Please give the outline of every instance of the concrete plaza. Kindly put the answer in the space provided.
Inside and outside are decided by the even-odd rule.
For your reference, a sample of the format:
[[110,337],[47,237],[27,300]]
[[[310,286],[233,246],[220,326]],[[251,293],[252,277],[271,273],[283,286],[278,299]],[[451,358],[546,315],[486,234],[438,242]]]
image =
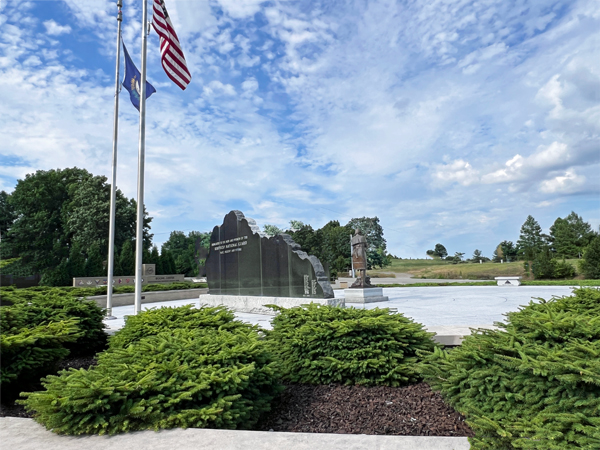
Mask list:
[[[369,309],[378,308],[397,308],[398,312],[424,325],[431,331],[455,327],[468,331],[468,327],[491,327],[495,322],[504,321],[505,313],[518,310],[520,306],[528,304],[532,299],[539,298],[550,299],[554,296],[570,295],[572,288],[563,286],[445,286],[435,287],[383,288],[384,294],[390,298],[388,302],[352,305],[352,307]],[[133,305],[113,307],[113,315],[118,319],[105,321],[109,328],[110,333],[124,326],[124,316],[134,314]],[[253,314],[237,312],[236,317],[246,322],[259,325],[264,328],[270,328],[270,321],[273,316],[261,314]],[[167,306],[173,307],[188,304],[199,305],[198,297],[189,299],[142,304],[143,309]],[[336,297],[343,297],[344,290],[334,290]]]

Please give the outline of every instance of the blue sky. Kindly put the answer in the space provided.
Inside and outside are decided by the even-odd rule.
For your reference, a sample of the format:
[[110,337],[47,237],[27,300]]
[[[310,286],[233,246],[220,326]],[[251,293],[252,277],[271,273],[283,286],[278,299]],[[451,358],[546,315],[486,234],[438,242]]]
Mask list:
[[[145,203],[153,219],[154,242],[161,244],[172,230],[210,231],[232,209],[240,209],[260,225],[274,224],[284,229],[292,218],[319,228],[332,219],[345,223],[352,217],[379,216],[391,253],[403,257],[421,257],[439,241],[452,253],[460,250],[470,256],[477,247],[489,257],[500,240],[517,240],[520,226],[531,213],[546,232],[555,219],[575,211],[597,229],[600,223],[600,10],[598,0],[489,0],[336,1],[165,0],[193,75],[189,88],[183,92],[167,79],[160,65],[157,34],[151,33],[148,44],[148,79],[158,91],[147,102],[146,178]],[[11,192],[18,179],[37,170],[78,166],[110,178],[117,1],[93,0],[35,1],[0,1],[0,188]],[[136,196],[138,115],[123,90],[120,101],[118,185],[129,198]],[[123,38],[138,68],[140,56],[141,1],[124,0]]]

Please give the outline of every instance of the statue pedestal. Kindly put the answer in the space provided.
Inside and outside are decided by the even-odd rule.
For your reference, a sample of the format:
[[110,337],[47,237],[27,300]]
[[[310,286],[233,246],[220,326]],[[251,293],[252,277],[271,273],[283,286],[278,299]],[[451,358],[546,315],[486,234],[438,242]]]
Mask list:
[[389,301],[389,298],[387,296],[383,296],[383,292],[382,288],[378,287],[373,287],[371,288],[352,288],[344,290],[345,303],[367,303],[382,302]]

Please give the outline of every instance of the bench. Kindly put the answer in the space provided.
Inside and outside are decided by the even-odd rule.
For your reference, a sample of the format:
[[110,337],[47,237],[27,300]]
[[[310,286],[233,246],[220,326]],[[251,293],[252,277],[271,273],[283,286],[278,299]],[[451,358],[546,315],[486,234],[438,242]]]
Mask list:
[[511,277],[507,276],[501,277],[503,276],[499,277],[495,277],[498,286],[517,286],[521,285],[521,281],[520,281],[522,277],[516,276]]

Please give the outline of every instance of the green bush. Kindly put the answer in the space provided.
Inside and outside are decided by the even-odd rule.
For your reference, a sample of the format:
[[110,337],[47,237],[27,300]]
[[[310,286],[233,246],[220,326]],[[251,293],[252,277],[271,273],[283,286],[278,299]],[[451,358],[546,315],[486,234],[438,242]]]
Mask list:
[[148,310],[141,314],[127,317],[126,325],[110,339],[110,348],[123,348],[144,338],[155,335],[161,332],[172,331],[179,329],[190,329],[209,328],[230,331],[238,329],[253,330],[257,331],[258,327],[247,324],[240,321],[236,321],[233,312],[224,307],[202,307],[197,309],[192,305],[186,305],[176,308],[166,307]]
[[440,390],[451,405],[464,415],[477,436],[470,439],[473,449],[583,449],[600,448],[600,290],[589,288],[574,289],[574,296],[533,303],[517,312],[509,313],[507,323],[501,324],[502,330],[478,330],[464,339],[461,347],[448,351],[437,349],[420,364],[420,370],[427,382],[436,390]]
[[273,350],[281,359],[283,376],[286,381],[313,384],[327,384],[331,383],[398,386],[415,381],[420,377],[414,369],[418,359],[415,355],[416,350],[431,350],[435,347],[430,333],[424,331],[423,326],[399,314],[390,315],[388,308],[367,310],[348,308],[338,308],[312,304],[301,307],[287,309],[271,306],[281,313],[272,320],[273,330],[266,335]]
[[[98,357],[98,365],[86,370],[70,369],[44,379],[45,391],[23,394],[27,400],[20,401],[39,423],[60,434],[112,434],[129,431],[178,427],[248,429],[253,427],[261,415],[269,410],[272,399],[282,390],[278,380],[277,364],[264,343],[252,327],[240,326],[227,330],[208,327],[170,330],[134,341],[126,347],[112,346]],[[154,310],[139,315],[162,315]],[[134,322],[128,321],[125,328]]]
[[[83,334],[79,330],[76,319],[72,319],[24,328],[11,327],[5,334],[4,329],[0,337],[0,355],[2,362],[0,370],[0,383],[3,401],[14,399],[21,391],[29,388],[39,382],[40,378],[55,370],[58,362],[70,353],[64,346],[75,341]],[[15,316],[15,310],[9,311],[7,307],[2,307],[2,326],[19,324],[20,318]]]
[[[76,319],[77,326],[83,334],[74,342],[65,343],[65,347],[74,355],[81,355],[92,354],[103,349],[106,344],[107,336],[104,330],[105,326],[103,322],[104,310],[92,302],[78,299],[65,293],[62,289],[54,288],[37,288],[17,289],[10,287],[1,289],[2,299],[10,301],[13,305],[0,307],[1,322],[0,327],[1,333],[10,335],[19,334],[20,330],[54,322],[59,322],[71,319]],[[4,316],[11,311],[16,320],[4,322]]]
[[586,278],[593,279],[600,279],[600,236],[596,236],[590,243],[584,251],[583,256],[579,263],[580,270]]
[[556,260],[552,260],[555,261],[554,267],[553,278],[558,279],[563,279],[572,278],[576,275],[575,268],[570,264],[564,260],[560,261]]

